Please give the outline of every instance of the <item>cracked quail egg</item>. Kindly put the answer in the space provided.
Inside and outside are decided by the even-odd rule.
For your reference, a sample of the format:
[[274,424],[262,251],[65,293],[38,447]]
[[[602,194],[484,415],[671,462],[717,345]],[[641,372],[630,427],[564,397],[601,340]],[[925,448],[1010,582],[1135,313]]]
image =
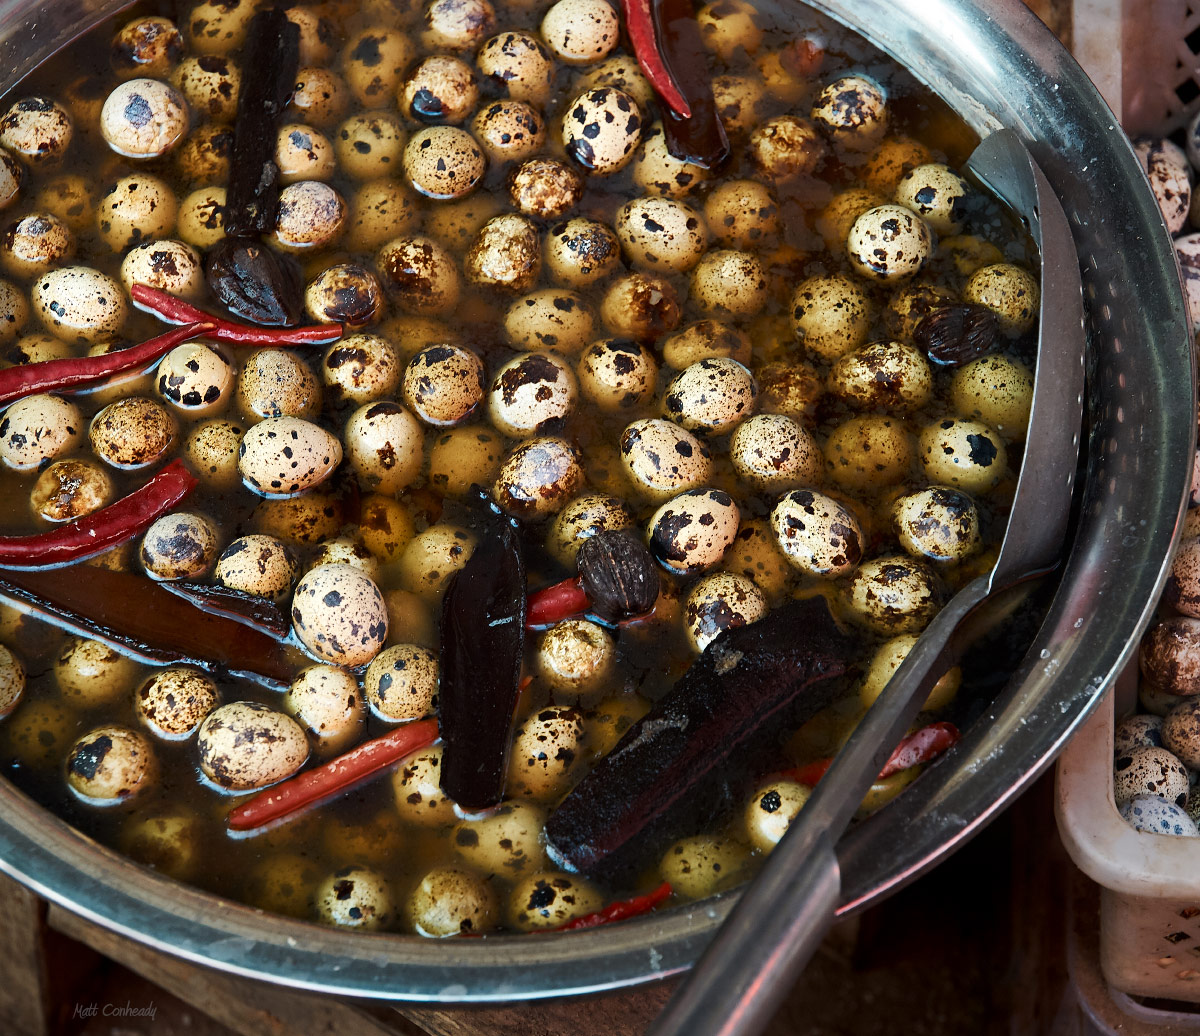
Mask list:
[[887,132],[890,116],[886,93],[878,83],[864,75],[847,75],[835,80],[824,87],[815,100],[811,115],[813,119],[837,145],[851,152],[867,151],[874,147]]
[[464,272],[468,280],[476,284],[495,287],[517,293],[528,292],[537,281],[541,270],[541,241],[537,228],[531,220],[519,214],[507,213],[493,218],[484,225],[464,258]]
[[573,168],[558,159],[540,157],[527,160],[509,174],[506,183],[509,197],[514,208],[524,215],[545,220],[560,219],[581,200],[584,189],[583,177]]
[[91,513],[105,506],[111,501],[114,491],[112,480],[103,467],[85,458],[55,461],[41,472],[31,493],[31,508],[39,517],[52,522],[70,521]]
[[[159,158],[181,142],[188,132],[190,120],[187,101],[174,87],[154,79],[140,78],[123,82],[112,91],[104,103],[100,118],[101,133],[111,149],[119,155],[135,159],[150,159]],[[5,139],[4,122],[0,121],[0,143],[12,146]]]
[[196,669],[176,666],[161,670],[140,685],[133,694],[134,710],[141,722],[157,736],[167,740],[185,740],[195,733],[204,719],[221,701],[216,683],[210,676]]
[[384,245],[377,256],[376,265],[386,289],[405,311],[425,315],[441,315],[453,310],[458,302],[461,289],[461,278],[456,260],[440,243],[428,237],[417,236],[396,238]]

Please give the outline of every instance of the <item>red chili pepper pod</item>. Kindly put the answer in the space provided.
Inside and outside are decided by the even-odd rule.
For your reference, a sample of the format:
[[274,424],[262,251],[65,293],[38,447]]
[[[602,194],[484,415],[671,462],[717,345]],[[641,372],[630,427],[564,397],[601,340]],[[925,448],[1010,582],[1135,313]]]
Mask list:
[[134,284],[130,290],[131,297],[137,307],[158,317],[166,322],[180,324],[200,321],[213,325],[213,329],[205,333],[214,339],[237,344],[266,346],[291,345],[321,345],[330,343],[343,336],[342,324],[325,324],[286,328],[254,327],[214,316],[183,300],[145,284]]
[[530,595],[528,600],[526,622],[526,629],[538,629],[587,612],[591,605],[589,598],[583,590],[577,577],[572,577],[542,589]]
[[595,912],[574,919],[554,930],[565,931],[587,929],[632,918],[647,913],[667,900],[673,893],[673,889],[669,882],[664,881],[649,893],[624,900],[616,901]]

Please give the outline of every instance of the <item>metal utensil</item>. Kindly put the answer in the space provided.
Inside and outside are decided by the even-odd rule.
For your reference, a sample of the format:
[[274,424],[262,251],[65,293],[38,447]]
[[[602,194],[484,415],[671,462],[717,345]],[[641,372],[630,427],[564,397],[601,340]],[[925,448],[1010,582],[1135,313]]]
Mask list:
[[842,890],[835,845],[897,742],[902,738],[937,680],[956,662],[971,637],[966,620],[1000,593],[1057,566],[1066,533],[1079,450],[1082,419],[1085,334],[1078,260],[1068,221],[1049,184],[1016,134],[1002,129],[985,138],[968,160],[967,169],[1022,217],[1041,252],[1042,290],[1036,372],[1026,452],[1000,552],[992,572],[969,583],[939,612],[855,730],[756,879],[745,892],[688,978],[649,1031],[656,1036],[729,1036],[757,1033],[767,1022],[833,922]]

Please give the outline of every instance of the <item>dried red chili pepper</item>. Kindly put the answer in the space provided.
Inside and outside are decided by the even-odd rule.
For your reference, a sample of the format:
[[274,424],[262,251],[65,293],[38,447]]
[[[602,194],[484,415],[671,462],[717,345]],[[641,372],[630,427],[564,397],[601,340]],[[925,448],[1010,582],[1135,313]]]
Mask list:
[[135,305],[169,323],[181,324],[195,322],[211,324],[214,328],[204,334],[217,340],[240,344],[265,346],[280,345],[325,345],[343,336],[342,324],[325,324],[288,328],[274,328],[252,327],[210,314],[183,300],[145,284],[136,284],[129,290]]
[[591,602],[581,586],[579,577],[573,577],[547,587],[529,595],[525,625],[527,629],[537,629],[557,623],[573,616],[585,613],[590,608]]
[[650,892],[643,895],[611,903],[600,910],[574,919],[553,930],[558,931],[566,931],[592,928],[600,925],[621,921],[647,913],[667,900],[673,893],[673,889],[669,882],[665,881]]
[[92,557],[137,535],[148,527],[158,518],[169,512],[191,492],[197,481],[179,459],[169,463],[151,480],[127,496],[106,507],[48,531],[26,536],[0,536],[0,568],[47,568],[65,565]]
[[245,830],[261,826],[289,815],[328,797],[341,792],[434,742],[438,735],[437,719],[428,719],[405,724],[380,737],[360,744],[339,757],[320,766],[297,775],[257,795],[233,809],[226,818],[233,830]]
[[621,6],[633,50],[643,74],[660,99],[674,112],[682,118],[689,118],[693,115],[690,106],[680,90],[670,69],[666,64],[660,49],[651,0],[622,0]]
[[27,396],[56,391],[61,392],[93,385],[125,372],[150,366],[181,343],[211,333],[216,325],[210,321],[194,321],[134,346],[101,355],[55,359],[10,367],[0,371],[0,407]]
[[[956,744],[961,736],[956,726],[948,722],[936,722],[920,729],[904,738],[896,747],[876,779],[881,780],[911,767],[931,761]],[[783,775],[811,787],[815,786],[832,764],[832,758],[822,758],[801,766],[783,771]]]

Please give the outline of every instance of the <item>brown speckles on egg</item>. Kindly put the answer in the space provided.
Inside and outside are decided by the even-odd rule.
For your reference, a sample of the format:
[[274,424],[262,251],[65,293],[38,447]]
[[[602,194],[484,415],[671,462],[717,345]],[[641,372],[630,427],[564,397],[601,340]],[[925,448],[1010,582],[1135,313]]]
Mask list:
[[328,246],[339,236],[346,219],[346,206],[339,193],[325,183],[309,180],[290,184],[280,192],[274,238],[284,250],[301,251]]
[[757,396],[757,385],[751,372],[736,360],[716,357],[697,361],[675,376],[663,395],[663,411],[665,416],[692,431],[708,435],[721,435],[729,432],[753,413]]
[[120,332],[128,315],[128,308],[123,289],[117,281],[95,269],[84,266],[69,266],[51,271],[37,278],[30,290],[33,311],[50,331],[69,342],[94,342],[111,338]]
[[381,650],[387,638],[388,618],[383,597],[375,583],[356,567],[341,563],[321,565],[311,570],[300,580],[293,595],[292,612],[294,632],[306,650],[318,660],[351,667],[368,664]]
[[837,500],[811,489],[798,489],[785,494],[776,505],[771,514],[771,524],[780,548],[794,567],[807,574],[825,578],[835,578],[852,570],[862,560],[864,537],[858,520],[848,508]]
[[370,868],[355,865],[342,868],[327,878],[318,886],[315,896],[317,912],[321,920],[328,924],[366,931],[381,929],[391,924],[395,910],[390,886],[382,876]]
[[683,490],[701,485],[711,479],[712,463],[708,448],[692,434],[672,422],[659,419],[644,419],[632,423],[622,432],[619,447],[623,464],[631,479],[645,497],[655,501],[664,500]]
[[677,327],[681,318],[682,310],[674,285],[667,278],[653,274],[634,272],[621,277],[614,281],[605,293],[600,306],[601,321],[611,334],[635,339],[639,341],[652,341]]
[[430,347],[416,354],[405,369],[402,385],[403,399],[417,417],[428,424],[441,427],[455,425],[465,420],[482,401],[484,393],[484,366],[475,352],[462,347],[448,344]]
[[913,556],[926,558],[935,562],[963,561],[981,547],[980,519],[973,501],[966,494],[944,486],[933,486],[898,499],[893,510],[897,534],[904,549]]
[[745,576],[729,572],[718,572],[706,576],[696,582],[690,591],[684,605],[684,626],[690,643],[695,651],[701,652],[724,631],[753,623],[764,617],[770,611],[764,594],[754,582]]
[[475,108],[479,99],[479,87],[474,71],[466,62],[454,57],[443,55],[434,55],[425,58],[408,74],[401,85],[398,101],[401,111],[410,118],[428,124],[461,125]]
[[455,822],[457,818],[453,802],[442,790],[440,784],[440,772],[443,749],[439,744],[408,755],[394,771],[391,782],[397,810],[401,819],[410,824],[425,828],[440,828]]
[[213,578],[217,584],[282,604],[290,595],[292,586],[299,574],[299,561],[293,549],[277,538],[261,534],[247,534],[232,541],[224,550],[218,559]]
[[900,555],[891,555],[864,562],[852,576],[846,594],[848,605],[858,620],[877,632],[889,635],[921,631],[941,607],[943,597],[942,588],[937,577],[925,562]]
[[829,376],[829,387],[833,393],[856,409],[865,410],[883,409],[906,412],[918,409],[928,401],[933,391],[933,376],[928,362],[917,348],[899,341],[878,341],[841,357],[834,363]]
[[422,41],[429,50],[473,51],[489,35],[493,32],[496,24],[496,13],[489,0],[433,0],[425,10]]
[[762,311],[769,297],[767,272],[760,259],[752,253],[729,249],[720,249],[707,252],[693,270],[690,286],[690,296],[697,306],[707,314],[720,318],[748,318]]
[[443,200],[462,197],[474,189],[486,171],[487,161],[484,151],[468,131],[451,126],[434,126],[420,130],[411,137],[403,152],[403,169],[409,184],[419,193],[431,198]]
[[111,804],[127,800],[152,785],[156,772],[155,758],[150,744],[144,736],[133,730],[119,726],[102,726],[84,735],[72,745],[66,762],[67,783],[75,793],[93,804]]
[[553,58],[542,41],[529,32],[510,31],[492,37],[480,49],[475,60],[476,66],[489,88],[498,94],[539,106],[544,106],[550,98],[555,67]]
[[636,101],[630,95],[610,87],[599,87],[588,91],[571,101],[564,110],[562,125],[562,142],[569,156],[588,172],[597,175],[609,175],[622,169],[632,158],[641,137],[642,117]]
[[760,491],[778,491],[818,481],[824,466],[822,453],[814,437],[792,418],[782,414],[760,414],[742,421],[734,431],[729,444],[729,453],[738,476],[750,486]]
[[[1183,807],[1187,801],[1190,785],[1187,768],[1179,758],[1165,747],[1143,747],[1134,748],[1114,758],[1113,771],[1113,789],[1115,803],[1119,809],[1137,795],[1154,795]],[[1165,736],[1171,713],[1164,721],[1164,741],[1172,742]],[[1186,705],[1181,717],[1189,711]],[[1200,758],[1193,751],[1192,756]]]
[[614,225],[626,255],[636,266],[653,271],[685,272],[693,268],[703,255],[708,243],[709,235],[704,216],[700,212],[683,202],[668,198],[651,196],[629,201],[618,210]]
[[901,205],[884,205],[866,211],[855,220],[849,231],[846,244],[847,254],[854,268],[865,278],[893,282],[911,279],[921,268],[933,251],[933,236],[929,227],[920,216]]
[[584,474],[578,452],[568,441],[556,437],[527,438],[511,450],[501,467],[493,489],[493,497],[504,510],[518,517],[527,518],[544,517],[558,512],[577,493],[584,483]]
[[1000,322],[1001,331],[1012,338],[1029,330],[1037,316],[1040,303],[1040,289],[1037,281],[1026,269],[1010,263],[999,263],[980,268],[971,275],[963,289],[962,297],[964,301],[983,305],[995,312]]
[[635,410],[649,403],[655,395],[658,365],[650,349],[629,339],[609,338],[595,341],[585,349],[578,362],[578,373],[581,391],[586,398],[603,410],[618,411],[624,409]]
[[515,438],[544,433],[559,426],[573,411],[577,400],[578,388],[574,374],[562,359],[550,353],[535,352],[518,355],[501,367],[493,379],[488,394],[488,418],[500,432]]
[[37,470],[76,447],[82,433],[83,419],[78,408],[70,401],[51,395],[34,395],[17,400],[0,415],[0,462],[11,469],[21,471]]
[[689,574],[699,572],[719,564],[736,535],[740,519],[739,507],[728,493],[718,489],[700,488],[686,491],[661,506],[649,521],[649,546],[656,559],[669,570],[679,574]]
[[[158,158],[179,144],[187,134],[190,119],[187,101],[174,87],[154,79],[134,79],[122,83],[111,92],[104,103],[100,118],[101,131],[110,148],[118,154],[135,159]],[[2,123],[0,123],[0,143],[5,143]]]
[[583,713],[575,707],[551,704],[536,710],[519,724],[514,732],[508,772],[509,785],[517,796],[555,802],[566,793],[579,773],[585,758],[583,751],[586,735]]
[[419,474],[423,464],[423,438],[420,422],[401,405],[388,401],[378,401],[366,404],[355,411],[347,421],[343,437],[347,459],[362,485],[376,492],[395,493],[408,486]]
[[238,468],[247,487],[260,495],[270,498],[293,496],[314,488],[329,477],[342,459],[342,445],[339,439],[312,422],[292,417],[265,418],[244,434],[239,447]]
[[571,920],[598,911],[603,905],[604,899],[599,890],[579,876],[555,872],[540,872],[529,877],[514,887],[509,899],[508,914],[510,922],[518,928],[526,931],[557,928]]
[[211,677],[201,671],[184,667],[172,667],[160,671],[142,683],[133,694],[134,709],[140,719],[156,736],[168,740],[182,740],[191,736],[198,728],[203,720],[220,702],[217,686]]
[[450,312],[458,302],[461,289],[461,279],[456,260],[440,243],[428,237],[417,236],[396,238],[383,246],[375,261],[386,290],[409,313],[435,315]]
[[52,164],[63,157],[72,140],[73,126],[67,111],[49,98],[34,96],[21,99],[11,104],[0,118],[0,144],[31,164]]
[[602,280],[617,268],[620,262],[620,245],[616,235],[605,223],[585,218],[576,218],[555,225],[548,233],[545,251],[546,270],[557,282],[577,288],[583,288]]
[[889,123],[889,113],[886,94],[879,84],[865,76],[849,75],[837,79],[823,88],[816,98],[812,111],[812,118],[835,143],[849,151],[865,151],[874,146],[886,133]]
[[492,218],[483,226],[464,259],[464,272],[471,282],[519,293],[529,291],[537,281],[541,268],[541,241],[536,226],[525,216],[509,213]]
[[437,867],[425,875],[410,894],[405,909],[407,921],[418,934],[434,938],[452,936],[483,934],[494,926],[497,912],[495,894],[489,881],[472,871],[461,867]]
[[1155,688],[1175,695],[1186,696],[1200,694],[1200,620],[1182,616],[1172,616],[1152,626],[1144,636],[1140,647],[1139,660],[1142,673]]
[[307,313],[316,321],[341,323],[352,330],[378,322],[384,308],[382,289],[375,275],[358,263],[339,263],[324,269],[308,286],[305,293],[305,305]]
[[139,558],[148,576],[157,580],[201,579],[208,574],[216,560],[218,551],[218,533],[214,524],[202,515],[177,511],[157,519],[147,530],[142,540]]

